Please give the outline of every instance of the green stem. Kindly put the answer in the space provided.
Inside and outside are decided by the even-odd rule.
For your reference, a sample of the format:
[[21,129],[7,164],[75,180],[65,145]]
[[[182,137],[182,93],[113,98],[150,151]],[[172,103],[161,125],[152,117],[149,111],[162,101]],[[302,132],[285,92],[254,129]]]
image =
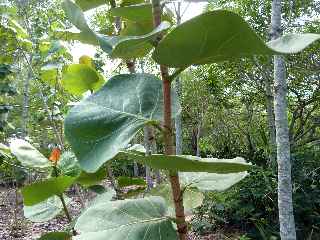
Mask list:
[[[58,196],[62,204],[64,212],[68,220],[69,224],[72,224],[72,220],[73,221],[66,204],[63,194],[59,194]],[[54,164],[53,169],[54,173],[57,178],[59,176],[58,171],[56,166]],[[72,228],[72,232],[75,237],[77,234],[77,233],[73,226]]]

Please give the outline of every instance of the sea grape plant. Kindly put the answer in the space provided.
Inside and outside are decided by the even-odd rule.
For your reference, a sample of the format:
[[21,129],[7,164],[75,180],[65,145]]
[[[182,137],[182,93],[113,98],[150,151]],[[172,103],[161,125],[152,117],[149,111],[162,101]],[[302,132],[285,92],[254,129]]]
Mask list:
[[[127,239],[138,240],[143,239],[186,240],[188,228],[185,218],[185,207],[191,200],[191,207],[198,205],[199,198],[193,201],[191,191],[224,190],[242,179],[251,165],[241,158],[229,159],[208,159],[183,155],[175,156],[173,138],[172,120],[180,110],[179,102],[171,89],[171,84],[179,73],[192,65],[210,64],[237,58],[259,55],[289,54],[298,52],[320,38],[320,34],[290,34],[265,44],[242,18],[233,12],[222,10],[213,11],[202,14],[173,28],[168,15],[162,12],[164,3],[154,0],[150,3],[139,0],[124,0],[118,8],[114,1],[64,0],[62,6],[69,20],[79,31],[62,30],[56,35],[65,40],[76,40],[98,46],[111,57],[127,60],[144,57],[152,50],[152,59],[159,64],[161,80],[154,74],[122,74],[112,77],[101,88],[72,108],[65,119],[65,135],[77,159],[78,166],[89,175],[100,171],[106,163],[112,161],[121,155],[154,168],[168,171],[170,184],[155,189],[145,198],[110,201],[110,195],[99,195],[81,215],[76,221],[74,240]],[[137,133],[146,125],[154,126],[161,130],[164,137],[164,154],[146,155],[142,152],[127,146]],[[83,12],[97,7],[103,4],[110,5],[109,12],[119,24],[119,17],[123,26],[120,35],[105,35],[90,27]],[[56,195],[61,195],[65,189],[75,182],[77,177],[50,177],[46,182],[53,188],[39,188],[43,183],[35,183],[25,189],[32,189],[33,195],[29,198],[25,194],[25,204],[30,205],[38,203]],[[83,81],[92,82],[89,75]],[[66,78],[65,85],[69,84]],[[167,197],[170,192],[171,198]]]
[[[98,183],[106,177],[106,173],[102,171],[99,171],[93,174],[89,174],[81,170],[77,160],[73,153],[66,151],[60,157],[60,151],[58,148],[54,148],[49,158],[46,157],[27,141],[20,139],[11,139],[9,147],[6,147],[7,154],[11,156],[15,156],[20,163],[21,167],[31,170],[38,173],[45,178],[33,184],[26,186],[21,189],[24,201],[24,216],[32,222],[47,222],[63,212],[71,225],[72,221],[72,217],[68,209],[71,200],[63,193],[71,186],[76,183],[86,187],[92,186]],[[54,239],[53,237],[61,237],[59,239],[65,239],[70,236],[70,232],[50,233],[49,235],[53,238],[49,238],[46,233],[41,239]],[[113,194],[111,190],[103,196],[112,198]],[[71,231],[75,234],[75,231],[70,224]],[[4,149],[5,145],[1,148]]]

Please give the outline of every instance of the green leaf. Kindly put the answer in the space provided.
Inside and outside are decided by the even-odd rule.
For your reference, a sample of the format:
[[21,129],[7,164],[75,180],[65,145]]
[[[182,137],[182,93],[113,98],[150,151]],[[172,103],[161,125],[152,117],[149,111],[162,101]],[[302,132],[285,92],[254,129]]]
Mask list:
[[120,4],[120,8],[121,7],[132,5],[140,4],[146,1],[144,0],[122,0]]
[[274,51],[280,54],[291,54],[300,52],[314,42],[320,39],[320,34],[307,33],[305,34],[288,34],[275,40],[271,41],[267,43],[268,47],[272,49]]
[[89,190],[98,194],[102,194],[102,193],[106,192],[106,188],[102,185],[93,185],[88,187]]
[[[87,172],[95,172],[106,162],[112,159],[120,150],[125,148],[138,131],[146,124],[162,120],[163,107],[162,86],[162,81],[155,76],[148,74],[123,74],[112,77],[104,86],[104,87],[71,109],[65,120],[65,134],[82,168]],[[179,104],[176,102],[174,93],[172,98],[174,103],[172,107],[173,117],[180,111]]]
[[110,9],[110,13],[114,16],[118,16],[124,19],[137,22],[150,21],[152,21],[153,17],[152,12],[152,5],[148,3],[142,3],[144,4],[139,4],[127,6],[119,7]]
[[237,183],[247,176],[247,172],[243,172],[226,174],[204,173],[205,172],[199,173],[195,173],[190,172],[186,173],[181,173],[179,174],[181,182],[185,185],[189,185],[198,189],[202,191],[224,191],[231,187],[235,184]]
[[47,83],[51,86],[56,86],[58,82],[58,73],[57,69],[53,68],[54,69],[42,68],[40,72],[40,74],[41,80],[42,80]]
[[97,41],[102,49],[112,57],[117,58],[122,58],[127,59],[140,57],[144,57],[153,48],[152,43],[154,39],[158,34],[163,32],[170,28],[170,23],[166,22],[162,22],[157,28],[146,34],[137,36],[107,36],[100,34],[98,34],[91,30],[80,7],[71,1],[69,0],[64,0],[62,5],[65,12],[68,18],[81,32],[73,34],[70,32],[66,32],[67,36],[65,36],[66,39],[70,39],[83,40],[88,43],[91,42],[95,45]]
[[61,155],[60,159],[57,164],[58,169],[62,172],[60,173],[65,176],[76,177],[80,176],[81,172],[81,169],[78,162],[76,157],[75,157],[74,153],[70,152],[71,151],[66,151]]
[[201,158],[200,157],[184,155],[170,155],[170,156],[159,154],[155,154],[150,156],[146,156],[142,154],[131,151],[124,151],[123,153],[130,158],[141,162],[153,168],[157,169],[161,169],[173,171],[186,172],[202,172],[217,173],[222,174],[244,172],[250,169],[251,165],[247,163],[244,159],[239,157],[232,159]]
[[78,177],[76,181],[82,185],[87,187],[95,185],[99,183],[106,178],[106,173],[107,175],[106,169],[102,168],[100,169],[94,173],[90,173],[82,172],[80,176]]
[[81,95],[87,91],[89,90],[93,91],[98,89],[103,85],[104,81],[103,77],[94,69],[84,64],[72,64],[67,67],[63,73],[62,81],[62,85],[66,90],[72,94],[77,95]]
[[104,239],[113,240],[123,239],[138,240],[153,240],[157,239],[168,240],[173,240],[178,239],[176,231],[170,219],[166,215],[166,208],[165,201],[161,198],[155,197],[141,199],[103,202],[98,202],[87,209],[79,218],[75,226],[80,235],[74,237],[75,240],[100,240]]
[[101,48],[112,57],[117,58],[121,58],[126,59],[142,57],[146,55],[153,47],[151,43],[155,38],[159,34],[169,29],[171,24],[167,22],[162,22],[159,26],[149,33],[144,35],[136,36],[115,36],[111,37],[107,36],[99,35],[99,40]]
[[[24,206],[23,211],[24,209],[24,216],[28,219],[33,222],[45,222],[50,220],[60,214],[63,209],[63,207],[61,201],[57,196],[54,196],[49,198],[44,201],[32,206]],[[71,200],[65,196],[66,204],[70,204]]]
[[[183,192],[183,200],[185,212],[187,214],[191,214],[193,209],[197,207],[201,206],[204,198],[204,195],[196,189],[191,187],[186,187],[184,191]],[[172,190],[169,184],[165,183],[151,189],[147,196],[159,196],[165,199],[166,200],[166,204],[168,207],[168,211],[170,215],[170,216],[174,217],[175,215],[175,210],[174,203],[172,195]]]
[[38,240],[70,240],[71,238],[70,234],[66,232],[50,232],[52,233],[47,233],[41,236]]
[[87,32],[89,35],[90,33],[94,35],[96,34],[92,31],[87,23],[86,19],[80,7],[76,4],[70,0],[64,0],[62,3],[62,7],[68,18],[70,22],[83,32]]
[[89,206],[97,205],[101,203],[105,203],[111,201],[116,194],[115,190],[110,188],[106,188],[104,193],[100,194],[93,199],[89,204]]
[[29,143],[21,139],[12,139],[10,143],[10,147],[12,154],[16,156],[19,162],[24,166],[34,168],[48,168],[52,166],[48,159],[44,156],[35,148]]
[[90,10],[91,9],[96,8],[102,5],[107,4],[108,4],[109,1],[107,0],[76,0],[75,3],[84,11]]
[[119,177],[118,176],[117,181],[120,188],[124,187],[136,185],[139,186],[146,186],[146,183],[144,179],[140,178],[134,178],[123,176]]
[[66,30],[58,30],[54,32],[54,37],[61,40],[66,41],[80,41],[81,43],[94,45],[98,47],[99,43],[96,37],[96,35],[91,34],[93,33],[83,32],[77,31],[73,29],[68,29]]
[[39,203],[55,195],[60,195],[75,182],[75,178],[70,177],[66,176],[61,176],[59,177],[55,177],[39,182],[34,183],[30,185],[23,187],[21,190],[24,200],[24,205],[29,206],[31,206]]
[[227,60],[231,60],[238,57],[246,57],[256,55],[271,55],[283,53],[294,53],[300,51],[316,40],[320,38],[320,34],[314,34],[292,35],[283,37],[275,41],[265,44],[260,38],[240,16],[231,12],[223,10],[219,10],[211,12],[207,12],[181,24],[168,34],[158,45],[153,54],[153,58],[157,63],[178,68],[184,68],[192,65],[196,65],[219,62]]
[[[129,20],[135,22],[153,22],[152,4],[148,3],[143,3],[139,4],[133,4],[125,6],[122,6],[115,8],[110,9],[109,11],[112,16],[117,16],[122,18],[120,19]],[[164,11],[162,17],[162,21],[165,21],[172,22],[173,14],[167,9],[169,8],[164,8]]]

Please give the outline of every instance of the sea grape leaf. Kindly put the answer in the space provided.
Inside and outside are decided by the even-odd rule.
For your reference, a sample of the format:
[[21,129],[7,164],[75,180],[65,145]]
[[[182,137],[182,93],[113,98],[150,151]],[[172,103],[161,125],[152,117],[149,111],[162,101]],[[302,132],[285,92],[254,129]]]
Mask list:
[[110,2],[107,0],[76,0],[75,3],[84,11],[90,10],[91,9],[96,8],[102,5],[108,4]]
[[202,191],[224,191],[231,187],[235,184],[237,183],[247,176],[247,172],[243,172],[224,174],[209,173],[205,172],[197,173],[189,172],[185,172],[183,173],[179,173],[180,179],[182,183],[182,184],[191,186],[196,188]]
[[140,4],[146,1],[144,0],[122,0],[120,4],[120,8],[121,7],[133,5]]
[[[82,101],[70,110],[65,120],[65,134],[77,158],[82,169],[88,172],[95,172],[106,162],[115,157],[120,150],[125,148],[138,131],[146,124],[162,120],[163,107],[162,86],[161,80],[155,76],[150,74],[122,74],[113,77],[98,91]],[[173,103],[172,107],[173,117],[180,111],[180,107],[176,99],[174,94],[172,94]]]
[[[121,17],[121,19],[133,21],[138,23],[139,22],[153,22],[152,4],[150,3],[143,3],[139,4],[136,4],[124,6],[122,6],[115,8],[110,9],[109,11],[111,15]],[[168,9],[170,8],[165,8],[162,14],[162,21],[167,21],[172,23],[173,13]]]
[[106,192],[106,188],[102,185],[93,185],[91,186],[90,186],[86,189],[90,189],[89,190],[98,194],[102,194],[102,193]]
[[38,240],[71,240],[71,235],[69,233],[65,232],[49,232],[51,233],[47,233],[41,236]]
[[[201,206],[205,195],[195,188],[190,187],[186,187],[183,192],[183,200],[185,212],[187,214],[191,214],[193,209],[197,207]],[[168,183],[164,183],[152,189],[151,189],[147,196],[159,196],[165,199],[166,203],[168,207],[168,212],[170,216],[175,217],[175,211],[173,199],[172,194],[172,190],[169,184]]]
[[186,172],[205,172],[223,174],[243,172],[247,171],[251,168],[251,164],[248,164],[243,158],[239,157],[232,159],[203,158],[198,157],[194,156],[184,155],[168,155],[156,154],[148,156],[132,151],[123,151],[118,154],[124,154],[130,158],[143,163],[153,168],[157,169],[161,169],[173,171]]
[[100,43],[101,48],[113,58],[121,58],[126,59],[142,57],[146,55],[153,47],[151,43],[155,38],[157,36],[161,33],[169,29],[170,27],[170,23],[164,21],[156,28],[150,32],[146,34],[137,36],[112,36],[112,37],[101,35],[100,34],[98,38]]
[[166,215],[167,211],[165,202],[162,198],[156,197],[149,197],[149,198],[114,201],[98,201],[87,209],[78,219],[76,223],[75,228],[80,234],[74,237],[75,240],[100,240],[104,239],[115,240],[122,239],[139,240],[143,239],[148,240],[162,239],[163,240],[173,240],[178,239],[177,234],[172,222]]
[[77,33],[65,32],[68,35],[63,37],[66,39],[75,39],[80,40],[84,39],[86,43],[92,42],[94,45],[98,42],[102,49],[112,57],[117,58],[125,58],[123,59],[142,57],[146,55],[153,47],[152,42],[157,35],[169,29],[170,23],[163,21],[158,27],[147,33],[143,35],[135,36],[108,36],[96,33],[91,29],[87,23],[84,15],[81,9],[78,5],[73,2],[69,0],[64,0],[62,5],[65,12],[68,18],[71,22],[75,26],[81,31]]
[[122,187],[133,186],[133,185],[140,186],[146,186],[146,181],[142,178],[134,178],[125,176],[121,176],[117,178],[117,180],[118,186],[122,188]]
[[93,33],[82,32],[77,30],[71,29],[68,29],[64,30],[58,30],[54,32],[54,37],[61,40],[66,41],[80,41],[81,43],[88,44],[96,46],[99,46],[99,43],[97,37],[96,39],[96,35],[91,34]]
[[[28,219],[33,222],[45,222],[50,220],[60,214],[63,209],[63,207],[61,201],[57,196],[53,196],[35,205],[31,206],[24,206],[23,210],[24,212],[24,216]],[[71,199],[65,196],[63,197],[68,205],[71,201]]]
[[112,200],[115,195],[116,197],[116,193],[115,190],[110,188],[106,188],[104,192],[102,193],[101,193],[94,198],[89,204],[89,206],[97,205],[101,203],[107,202]]
[[70,151],[66,151],[61,155],[60,159],[57,164],[58,169],[60,170],[62,175],[66,176],[75,177],[79,177],[81,173],[81,169],[77,160],[76,156]]
[[75,178],[70,177],[66,176],[60,176],[58,177],[53,177],[46,180],[34,183],[30,185],[24,186],[21,190],[24,200],[24,205],[27,206],[31,206],[39,203],[55,195],[58,195],[63,194],[64,191],[74,183],[75,179]]
[[232,12],[224,10],[218,10],[216,11],[208,12],[191,19],[178,26],[165,36],[156,48],[153,54],[153,58],[157,63],[178,68],[184,68],[193,65],[198,65],[219,62],[227,60],[231,60],[238,57],[246,57],[256,55],[269,55],[295,53],[303,49],[313,42],[320,38],[320,34],[291,34],[265,44],[261,39],[240,16]]
[[84,64],[71,64],[64,70],[61,83],[62,83],[62,85],[66,90],[72,94],[77,95],[81,95],[87,91],[89,90],[93,91],[98,89],[103,85],[104,81],[103,77],[94,69],[91,67]]
[[110,9],[110,13],[114,16],[118,16],[124,19],[133,21],[137,22],[152,21],[153,17],[152,12],[152,5],[149,3],[141,3],[143,4],[138,4],[134,5],[119,7]]
[[24,140],[20,139],[12,139],[10,143],[10,147],[12,154],[16,156],[18,160],[22,165],[26,167],[37,168],[47,168],[52,166],[52,165],[46,157],[42,154],[34,147],[31,144]]
[[106,170],[104,168],[100,168],[99,170],[93,173],[87,173],[83,171],[82,171],[80,175],[77,179],[76,182],[82,185],[87,187],[95,185],[99,183],[104,179],[106,178],[106,174],[107,174]]

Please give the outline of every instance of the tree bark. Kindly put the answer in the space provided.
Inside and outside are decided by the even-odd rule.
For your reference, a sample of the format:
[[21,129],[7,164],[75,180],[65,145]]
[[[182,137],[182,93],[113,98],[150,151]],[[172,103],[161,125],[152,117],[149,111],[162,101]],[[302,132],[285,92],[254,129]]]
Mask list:
[[197,131],[196,142],[196,156],[200,157],[200,139],[201,133],[202,121],[200,120],[197,127]]
[[[161,77],[162,77],[163,85],[164,112],[164,123],[163,121],[164,128],[163,132],[164,136],[164,143],[165,155],[174,155],[175,151],[173,143],[173,135],[171,119],[171,83],[169,75],[168,69],[165,65],[160,65]],[[179,177],[177,172],[170,172],[169,175],[173,195],[173,199],[175,207],[176,220],[179,237],[180,240],[186,240],[188,230],[185,218],[183,200],[183,193],[181,189],[180,184]],[[153,13],[154,27],[160,26],[161,21],[161,9],[160,0],[152,0],[152,7]],[[162,39],[162,35],[160,33],[157,38],[157,43]]]
[[[151,127],[147,126],[145,126],[144,129],[144,146],[146,150],[146,156],[150,156],[152,153],[152,148],[150,138],[152,133],[150,132],[152,131]],[[151,174],[151,170],[149,166],[146,166],[146,177],[147,187],[147,191],[151,190],[153,187],[153,182]]]
[[274,98],[272,90],[272,87],[270,79],[265,79],[265,88],[266,102],[267,120],[268,124],[269,140],[269,166],[275,166],[276,160],[277,151],[276,148],[277,148],[276,141],[275,120],[274,113]]
[[[293,213],[292,196],[291,167],[289,131],[287,113],[287,101],[286,99],[287,91],[285,61],[281,56],[274,56],[274,64],[275,104],[274,108],[275,114],[276,137],[277,147],[278,175],[278,205],[279,211],[280,235],[282,240],[296,240],[295,222]],[[272,5],[271,32],[272,39],[278,38],[281,34],[281,0],[273,0]]]
[[[28,135],[28,127],[29,109],[29,95],[30,81],[33,75],[32,74],[31,70],[28,70],[28,74],[26,78],[25,79],[23,89],[23,100],[22,119],[22,136],[25,137]],[[32,62],[32,56],[30,56],[29,61],[31,64]]]
[[[175,119],[176,138],[176,155],[182,155],[183,147],[182,127],[182,124],[181,113],[178,113]],[[175,89],[178,99],[181,100],[182,92],[182,85],[180,81],[180,77],[178,76],[175,81]],[[178,2],[176,12],[177,24],[178,26],[181,22],[181,4],[182,3]]]

